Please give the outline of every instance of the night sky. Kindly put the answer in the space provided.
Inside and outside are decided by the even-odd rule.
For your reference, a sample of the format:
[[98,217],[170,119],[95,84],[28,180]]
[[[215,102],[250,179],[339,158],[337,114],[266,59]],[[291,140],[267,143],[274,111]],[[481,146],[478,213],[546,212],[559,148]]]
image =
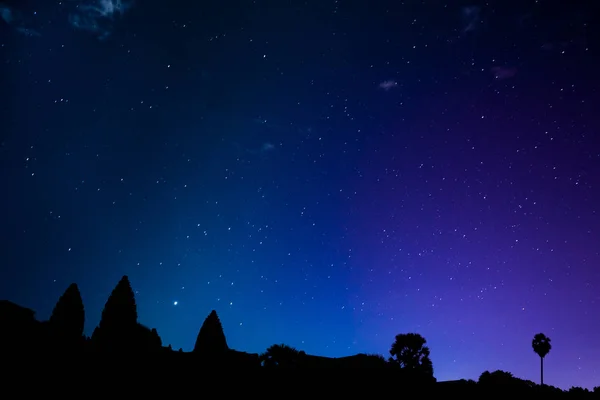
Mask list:
[[47,319],[58,297],[72,281],[79,284],[86,308],[86,332],[91,335],[108,296],[122,275],[128,274],[135,290],[140,322],[157,329],[164,343],[190,351],[203,320],[213,308],[220,314],[230,348],[260,353],[273,343],[285,343],[311,354],[337,357],[365,352],[387,355],[396,333],[419,332],[429,341],[437,380],[477,378],[483,371],[501,369],[539,383],[539,358],[530,347],[534,333],[544,332],[554,345],[545,362],[545,383],[561,387],[600,385],[600,80],[593,64],[600,59],[598,14],[589,1],[490,1],[486,3],[405,1],[211,1],[5,0],[0,5],[0,191],[0,296],[36,310],[38,318]]

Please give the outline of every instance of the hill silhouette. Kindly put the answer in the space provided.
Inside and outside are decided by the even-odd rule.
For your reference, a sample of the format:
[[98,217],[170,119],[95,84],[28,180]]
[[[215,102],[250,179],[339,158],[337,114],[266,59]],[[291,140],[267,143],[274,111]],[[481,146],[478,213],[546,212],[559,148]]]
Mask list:
[[[135,296],[127,276],[123,276],[107,299],[98,325],[89,338],[84,335],[85,310],[78,286],[73,282],[58,300],[49,319],[45,321],[37,321],[34,311],[5,300],[0,301],[0,354],[7,357],[34,354],[56,362],[64,358],[78,357],[82,359],[95,360],[108,357],[145,363],[159,369],[166,368],[186,369],[195,364],[195,371],[205,370],[272,369],[386,369],[385,374],[374,375],[375,379],[385,377],[400,383],[402,389],[413,388],[423,393],[435,391],[441,394],[472,397],[523,395],[529,396],[540,395],[567,398],[600,398],[600,386],[591,391],[577,387],[566,390],[517,378],[507,371],[484,371],[477,381],[464,380],[437,382],[426,339],[418,333],[403,333],[396,335],[391,345],[388,359],[376,354],[358,354],[346,357],[332,358],[309,354],[284,344],[273,344],[262,354],[247,353],[229,348],[217,310],[212,310],[201,325],[194,348],[191,352],[175,351],[170,345],[164,346],[156,329],[144,326],[138,320]],[[551,351],[550,338],[539,332],[533,336],[532,349],[541,359],[541,382],[543,382],[543,360]],[[346,379],[343,384],[348,391],[373,384],[368,380],[358,380],[348,383]],[[315,374],[311,380],[320,382],[325,376]]]

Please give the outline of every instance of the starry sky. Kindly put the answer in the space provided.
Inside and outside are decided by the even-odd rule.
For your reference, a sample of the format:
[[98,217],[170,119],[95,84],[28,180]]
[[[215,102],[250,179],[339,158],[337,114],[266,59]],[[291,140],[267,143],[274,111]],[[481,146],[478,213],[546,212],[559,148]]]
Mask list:
[[92,333],[109,293],[123,274],[128,274],[136,294],[140,322],[158,329],[164,343],[190,350],[205,316],[216,308],[231,348],[260,353],[272,344],[282,342],[315,355],[342,356],[364,352],[386,354],[396,333],[419,332],[429,341],[437,380],[475,378],[485,370],[505,369],[519,377],[539,381],[539,357],[531,350],[532,335],[542,331],[552,339],[553,348],[545,362],[545,382],[562,388],[600,385],[600,290],[600,143],[599,136],[600,82],[592,63],[600,57],[598,20],[590,2],[532,1],[447,2],[425,1],[275,1],[175,2],[110,0],[6,1],[0,2],[0,111],[1,262],[0,297],[34,309],[41,320],[47,318],[59,296],[72,281],[79,284],[86,307],[86,333]]

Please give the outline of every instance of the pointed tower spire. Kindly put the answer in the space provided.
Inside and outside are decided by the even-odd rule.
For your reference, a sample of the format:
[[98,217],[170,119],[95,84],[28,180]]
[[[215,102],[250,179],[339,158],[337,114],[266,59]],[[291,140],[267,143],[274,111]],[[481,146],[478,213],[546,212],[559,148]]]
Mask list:
[[66,289],[57,302],[52,312],[49,322],[49,326],[55,339],[59,340],[65,344],[69,343],[74,344],[79,343],[83,336],[85,317],[85,312],[83,303],[79,289],[77,284],[73,283]]
[[205,320],[198,334],[194,349],[194,352],[198,352],[208,354],[220,353],[229,350],[221,322],[215,310],[212,310],[211,312]]

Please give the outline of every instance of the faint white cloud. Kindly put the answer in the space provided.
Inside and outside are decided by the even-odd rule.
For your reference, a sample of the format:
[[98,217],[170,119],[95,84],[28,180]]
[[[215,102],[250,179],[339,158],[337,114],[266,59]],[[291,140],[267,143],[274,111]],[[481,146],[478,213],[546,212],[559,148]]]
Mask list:
[[124,15],[133,5],[133,0],[90,0],[86,2],[78,1],[75,11],[69,15],[69,21],[71,25],[77,29],[87,31],[94,34],[101,39],[107,38],[112,32],[114,21]]
[[15,29],[18,30],[16,31],[26,36],[33,37],[39,37],[42,35],[37,31],[36,30],[29,28],[19,27]]
[[275,150],[275,145],[269,142],[267,142],[262,145],[261,149],[263,152],[267,152],[270,151]]
[[5,21],[7,24],[11,24],[13,20],[13,15],[12,11],[8,6],[1,4],[0,5],[0,16],[4,22]]
[[[77,29],[89,32],[101,39],[105,39],[111,34],[116,20],[124,15],[133,5],[134,0],[69,0],[69,6],[72,10],[68,16],[68,20],[71,25]],[[34,22],[28,13],[21,12],[16,8],[0,3],[0,19],[17,31],[22,34],[31,37],[41,36],[40,32],[32,27]]]
[[7,24],[12,27],[18,32],[27,36],[33,37],[36,36],[41,36],[41,34],[36,30],[32,28],[28,27],[28,22],[19,11],[4,4],[0,4],[0,18]]
[[386,91],[388,91],[398,86],[398,84],[396,81],[392,80],[387,80],[382,82],[377,86],[380,88]]
[[239,152],[240,151],[253,155],[265,155],[269,153],[273,152],[277,150],[276,145],[271,142],[266,142],[262,143],[259,147],[254,147],[250,148],[243,145],[237,142],[232,142]]
[[462,29],[463,33],[472,31],[477,30],[482,23],[481,12],[481,8],[477,6],[467,6],[461,8]]
[[499,80],[508,79],[514,77],[517,73],[517,68],[513,67],[497,66],[491,68],[491,73],[494,75],[495,79]]

